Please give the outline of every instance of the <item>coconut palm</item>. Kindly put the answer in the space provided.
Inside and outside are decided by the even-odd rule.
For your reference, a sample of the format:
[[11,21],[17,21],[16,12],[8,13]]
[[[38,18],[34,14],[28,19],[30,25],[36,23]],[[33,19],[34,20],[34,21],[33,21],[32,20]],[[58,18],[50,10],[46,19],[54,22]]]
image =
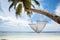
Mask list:
[[[14,9],[16,9],[16,16],[20,15],[22,11],[22,8],[24,7],[24,9],[27,12],[27,15],[30,15],[32,12],[36,12],[40,14],[42,14],[50,18],[56,22],[60,24],[60,17],[58,15],[52,14],[50,12],[47,12],[43,10],[32,9],[35,8],[34,5],[32,4],[32,1],[34,1],[38,6],[40,6],[40,3],[37,0],[8,0],[9,2],[12,2],[9,8],[9,11],[10,11],[10,9],[14,6]],[[16,7],[17,4],[19,5]],[[22,6],[22,5],[24,5]],[[18,3],[19,3],[19,4]],[[33,8],[32,7],[33,7]]]

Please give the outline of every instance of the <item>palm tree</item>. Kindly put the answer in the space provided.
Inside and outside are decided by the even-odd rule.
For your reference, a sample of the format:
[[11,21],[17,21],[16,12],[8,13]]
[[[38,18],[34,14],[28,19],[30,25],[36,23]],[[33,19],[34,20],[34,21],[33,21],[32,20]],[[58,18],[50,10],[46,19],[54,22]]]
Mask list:
[[[43,10],[32,9],[35,8],[34,5],[32,4],[32,1],[34,1],[36,3],[36,5],[40,6],[40,3],[37,0],[8,0],[9,2],[12,2],[12,4],[10,5],[9,10],[10,11],[10,9],[14,6],[14,9],[16,9],[16,16],[20,15],[22,11],[22,7],[24,7],[24,9],[27,12],[27,15],[30,15],[32,12],[36,12],[40,14],[42,14],[50,18],[59,24],[60,24],[60,16],[54,14],[52,14],[50,12],[47,12]],[[16,7],[17,4],[19,5]],[[19,3],[19,4],[18,3]],[[22,6],[23,5],[23,6]],[[33,8],[32,7],[33,7]]]

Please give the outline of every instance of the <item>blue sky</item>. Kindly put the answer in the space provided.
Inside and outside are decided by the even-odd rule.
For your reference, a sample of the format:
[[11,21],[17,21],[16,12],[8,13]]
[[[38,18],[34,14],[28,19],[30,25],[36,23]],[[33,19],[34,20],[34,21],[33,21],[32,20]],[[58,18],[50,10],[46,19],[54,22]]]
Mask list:
[[49,11],[54,12],[54,10],[55,10],[58,3],[60,3],[60,0],[44,0],[44,4],[43,4],[45,9]]
[[0,11],[3,11],[1,7],[1,2],[0,5]]
[[[22,17],[18,19],[15,18],[15,10],[12,8],[10,13],[8,10],[10,3],[6,0],[0,0],[0,31],[33,31],[28,24],[29,24],[30,20],[30,18],[25,14],[27,13],[21,12],[25,15],[20,16]],[[59,9],[60,11],[60,0],[37,0],[41,3],[40,7],[37,7],[35,8],[40,9],[48,11],[60,16],[59,12],[60,13]],[[35,21],[38,20],[48,21],[47,25],[46,26],[43,31],[60,31],[60,24],[58,24],[49,18],[43,15],[39,14],[38,14],[34,12],[31,16],[31,20]]]

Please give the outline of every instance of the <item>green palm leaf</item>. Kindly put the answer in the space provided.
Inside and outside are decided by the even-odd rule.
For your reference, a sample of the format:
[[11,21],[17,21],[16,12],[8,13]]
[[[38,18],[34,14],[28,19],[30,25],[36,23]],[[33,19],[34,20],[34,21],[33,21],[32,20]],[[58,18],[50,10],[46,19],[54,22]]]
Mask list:
[[9,2],[13,2],[12,3],[9,8],[9,12],[10,11],[10,7],[11,9],[14,5],[14,9],[16,9],[16,6],[18,2],[18,0],[8,0]]
[[31,2],[31,0],[25,0],[23,2],[25,11],[26,11],[28,16],[29,15],[33,12],[25,10],[28,9],[26,8],[30,9],[32,5],[34,8],[34,6]]
[[12,2],[16,0],[8,0],[8,2]]
[[17,7],[16,12],[16,16],[20,15],[20,14],[22,11],[22,4],[19,4]]
[[35,3],[40,6],[40,3],[38,1],[34,0]]
[[10,8],[14,7],[13,6],[13,2],[9,7],[9,10],[10,12]]

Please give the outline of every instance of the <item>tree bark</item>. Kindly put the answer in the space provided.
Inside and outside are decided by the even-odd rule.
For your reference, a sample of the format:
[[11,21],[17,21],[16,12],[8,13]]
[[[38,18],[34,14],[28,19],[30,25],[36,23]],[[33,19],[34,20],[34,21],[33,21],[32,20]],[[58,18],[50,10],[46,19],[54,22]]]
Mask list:
[[59,24],[60,24],[60,16],[47,12],[43,10],[31,9],[27,9],[27,11],[31,11],[36,12],[40,14],[42,14],[50,18]]

